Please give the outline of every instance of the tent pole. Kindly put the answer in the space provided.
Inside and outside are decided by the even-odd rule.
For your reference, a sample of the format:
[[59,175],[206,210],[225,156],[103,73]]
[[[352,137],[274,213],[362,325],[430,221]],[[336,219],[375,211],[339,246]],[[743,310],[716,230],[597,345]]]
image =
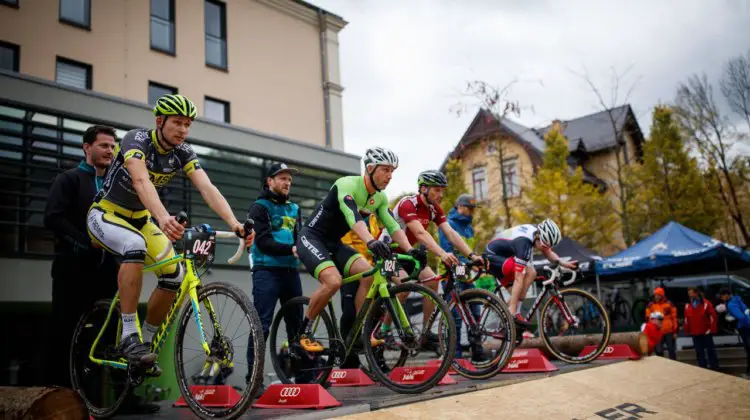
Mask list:
[[728,279],[728,268],[726,256],[724,256],[725,275],[727,276]]
[[600,281],[599,274],[599,273],[597,273],[596,276],[596,280],[597,298],[600,302],[601,300]]

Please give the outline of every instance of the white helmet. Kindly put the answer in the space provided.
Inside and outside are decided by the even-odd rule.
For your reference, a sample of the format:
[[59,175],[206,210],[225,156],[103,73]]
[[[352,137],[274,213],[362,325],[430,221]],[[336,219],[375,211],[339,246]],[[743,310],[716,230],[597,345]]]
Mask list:
[[550,219],[546,219],[537,226],[538,232],[539,230],[540,239],[544,244],[550,247],[554,247],[560,242],[562,238],[560,229],[554,221]]
[[375,147],[367,150],[363,158],[364,163],[366,168],[370,164],[379,165],[386,165],[391,166],[395,169],[397,168],[399,163],[398,158],[395,153],[388,149],[379,147]]

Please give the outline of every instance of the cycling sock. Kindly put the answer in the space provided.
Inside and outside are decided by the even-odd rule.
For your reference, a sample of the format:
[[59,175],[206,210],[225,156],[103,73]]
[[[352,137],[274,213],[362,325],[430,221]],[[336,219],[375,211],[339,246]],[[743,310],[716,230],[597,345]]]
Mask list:
[[136,319],[136,313],[131,314],[127,314],[123,313],[122,316],[123,327],[122,328],[122,339],[124,339],[132,334],[137,334],[138,332],[137,324]]
[[143,342],[145,343],[150,342],[152,341],[155,334],[158,330],[159,326],[152,325],[146,322],[145,321],[142,327]]
[[311,322],[307,316],[304,316],[301,327],[301,335],[304,335],[309,336],[311,333]]

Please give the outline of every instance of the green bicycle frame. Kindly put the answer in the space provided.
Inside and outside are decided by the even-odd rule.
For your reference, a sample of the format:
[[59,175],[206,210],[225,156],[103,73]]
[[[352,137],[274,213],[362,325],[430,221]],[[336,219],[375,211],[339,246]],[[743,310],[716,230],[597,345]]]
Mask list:
[[[353,275],[342,280],[342,284],[348,284],[373,275],[373,282],[366,296],[365,301],[354,322],[354,326],[350,331],[346,339],[346,355],[350,354],[356,340],[360,333],[363,326],[365,317],[370,313],[372,303],[378,295],[391,304],[387,305],[391,317],[394,321],[398,329],[403,329],[409,334],[414,334],[409,322],[408,317],[399,300],[392,298],[388,290],[388,279],[384,277],[380,270],[384,260],[379,260],[372,269]],[[415,270],[404,281],[412,278],[419,272],[420,264],[417,260],[407,255],[395,254],[398,260],[403,261],[409,261],[415,263]],[[336,319],[332,306],[329,301],[328,305],[332,316]]]
[[[175,297],[167,315],[155,334],[150,350],[158,356],[165,341],[166,333],[174,320],[185,299],[186,295],[189,296],[199,333],[202,347],[206,354],[210,356],[210,347],[206,341],[197,298],[197,289],[201,284],[192,259],[185,259],[184,255],[178,255],[169,259],[161,261],[143,268],[143,272],[150,272],[185,261],[186,273],[180,287],[177,291]],[[119,301],[119,290],[111,303],[104,325],[100,330],[90,350],[89,359],[95,364],[108,366],[120,369],[127,369],[127,362],[104,360],[94,357],[94,352],[110,320],[115,308]],[[222,334],[220,326],[216,322],[215,312],[210,301],[206,298],[204,305],[217,333]],[[117,345],[119,344],[121,324],[120,320],[118,327]],[[136,313],[136,320],[139,336],[141,332]]]

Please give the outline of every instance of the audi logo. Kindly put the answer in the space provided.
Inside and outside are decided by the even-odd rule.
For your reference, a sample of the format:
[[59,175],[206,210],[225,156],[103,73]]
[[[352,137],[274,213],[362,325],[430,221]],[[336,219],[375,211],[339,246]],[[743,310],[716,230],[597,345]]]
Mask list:
[[299,396],[301,392],[301,388],[299,387],[285,387],[281,389],[280,393],[280,397],[295,397]]
[[331,379],[343,379],[347,376],[347,372],[345,371],[333,371],[331,374]]
[[609,354],[614,352],[614,348],[611,346],[607,346],[603,352],[605,354]]

